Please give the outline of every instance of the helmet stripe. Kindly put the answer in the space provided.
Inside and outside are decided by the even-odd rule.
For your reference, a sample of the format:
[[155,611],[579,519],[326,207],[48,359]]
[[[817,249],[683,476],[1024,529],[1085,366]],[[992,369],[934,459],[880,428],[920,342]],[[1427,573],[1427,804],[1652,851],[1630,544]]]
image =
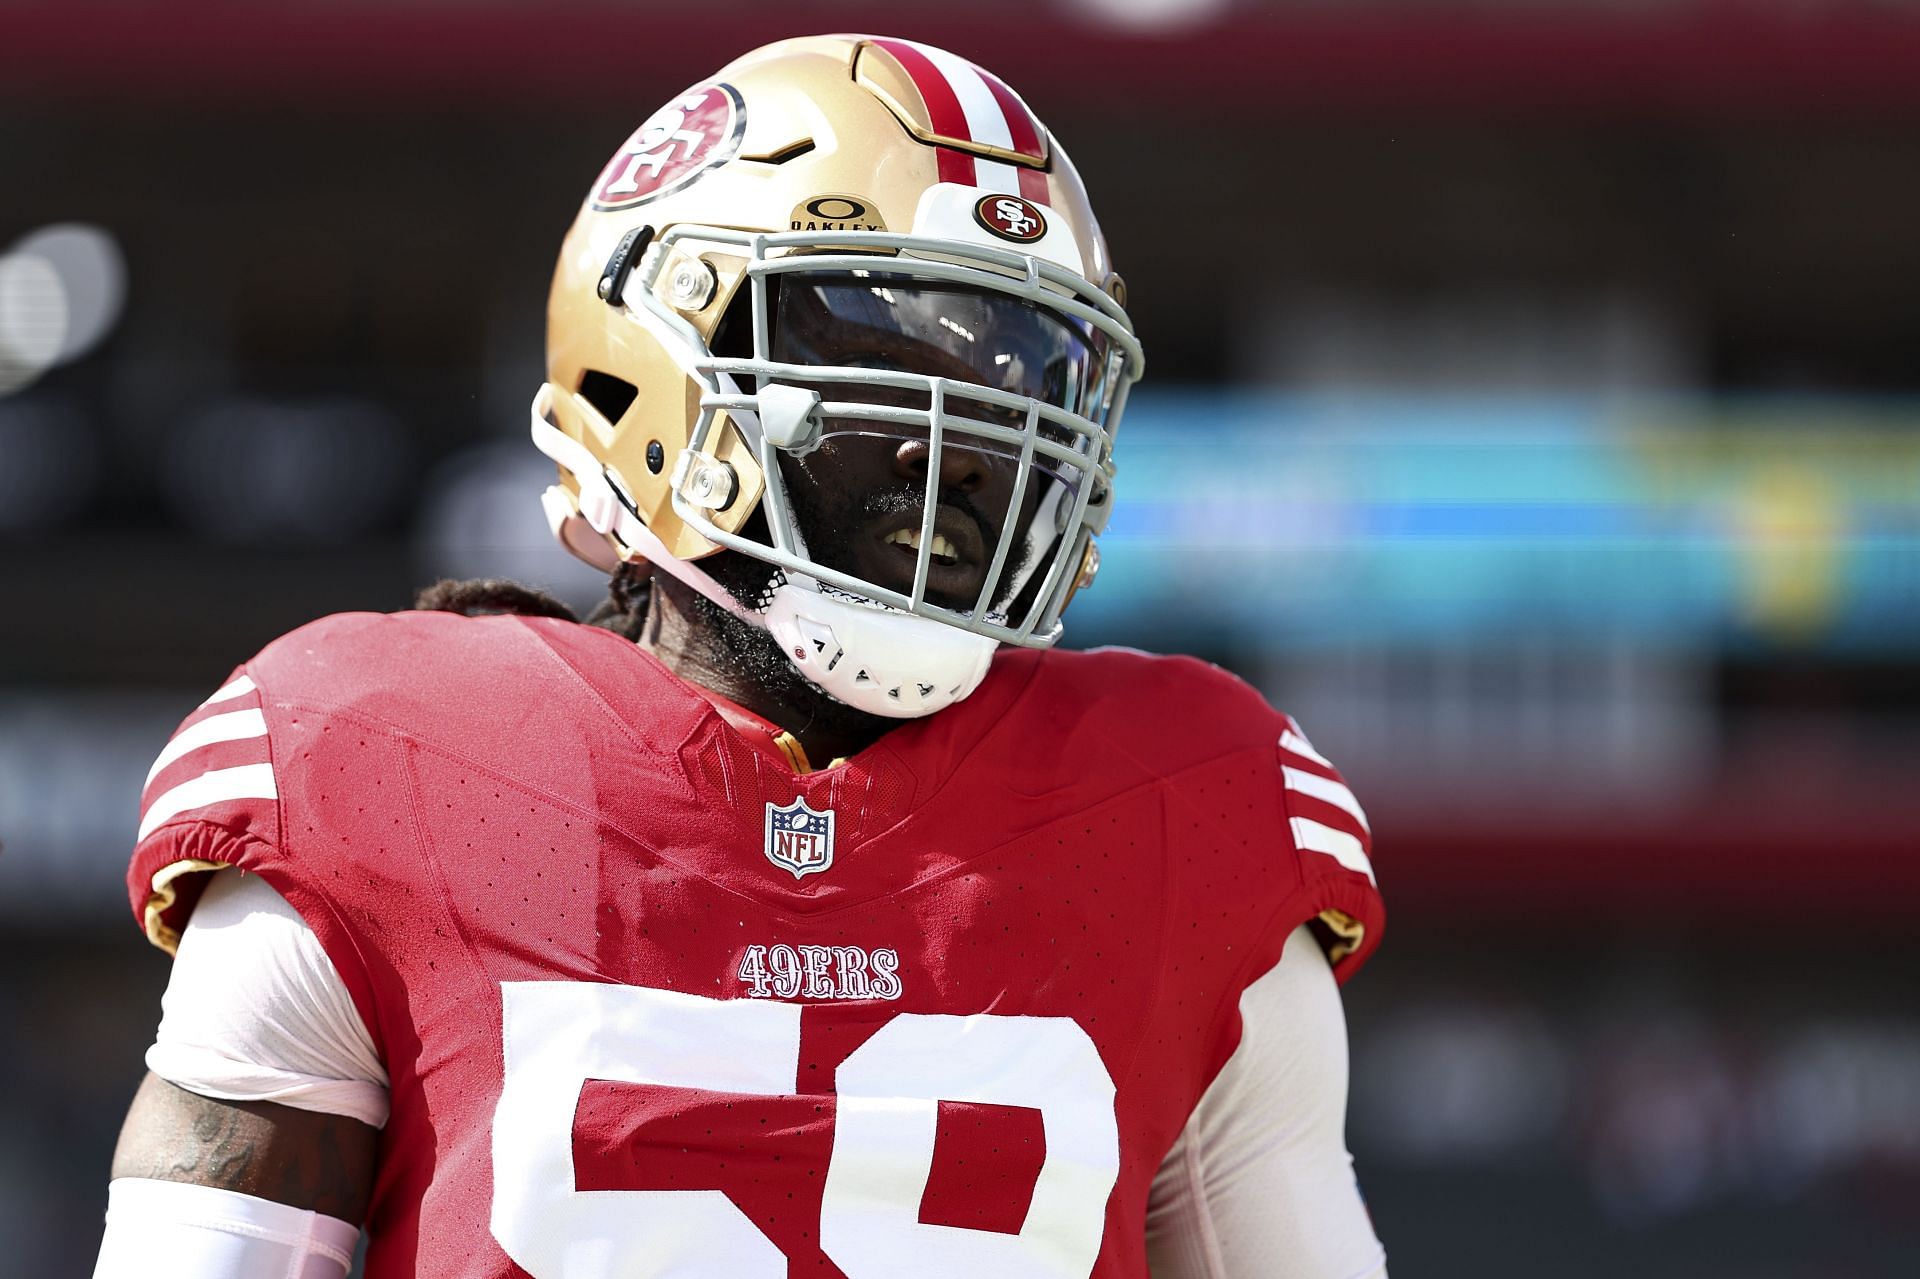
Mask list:
[[[1025,154],[1030,151],[1020,135],[1037,151],[1037,137],[1023,109],[1011,112],[987,75],[970,62],[944,50],[928,46],[918,46],[947,82],[965,113],[971,140],[1005,151]],[[985,157],[976,160],[976,183],[981,189],[1033,198],[1028,192],[1037,185],[1043,203],[1045,192],[1044,177],[1028,167]],[[1028,176],[1041,178],[1036,184]]]
[[1049,203],[1046,175],[1039,170],[1022,166],[1018,170],[1019,195],[1034,203],[1044,205]]
[[920,46],[902,40],[878,39],[873,42],[893,56],[913,81],[928,111],[929,123],[936,134],[958,140],[971,141],[975,139],[968,126],[968,117],[953,87]]
[[[944,50],[903,40],[877,39],[874,43],[892,55],[913,81],[927,108],[931,128],[939,135],[1037,158],[1041,153],[1039,125],[1010,88],[971,63]],[[1018,194],[1039,204],[1048,202],[1045,175],[1028,167],[954,151],[951,159],[944,147],[940,156],[940,178],[1009,194]]]
[[939,181],[974,186],[976,178],[974,156],[950,147],[938,146],[936,150],[938,162]]
[[970,62],[942,49],[922,45],[917,48],[929,61],[937,74],[943,78],[964,113],[966,137],[975,142],[1007,151],[1017,150],[1009,119],[980,71]]
[[[935,133],[958,140],[972,140],[965,112],[952,87],[919,46],[895,39],[877,39],[873,42],[893,57],[912,80],[928,112],[929,123]],[[939,181],[972,186],[976,181],[975,157],[953,148],[936,146]]]
[[1005,82],[990,72],[976,66],[974,70],[984,82],[998,105],[1005,119],[1011,139],[1012,150],[1039,161],[1043,155],[1039,125],[1032,113]]

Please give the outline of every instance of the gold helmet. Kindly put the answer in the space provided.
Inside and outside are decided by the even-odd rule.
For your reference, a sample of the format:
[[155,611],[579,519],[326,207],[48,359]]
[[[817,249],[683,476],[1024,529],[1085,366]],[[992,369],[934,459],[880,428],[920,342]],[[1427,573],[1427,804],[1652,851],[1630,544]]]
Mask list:
[[[561,469],[543,501],[557,537],[576,555],[603,568],[644,559],[774,635],[796,668],[841,700],[881,715],[925,715],[973,691],[996,644],[1052,645],[1068,598],[1098,567],[1094,540],[1111,512],[1113,432],[1143,359],[1099,228],[1072,163],[1022,101],[998,78],[949,52],[903,40],[845,35],[786,40],[746,54],[651,115],[605,166],[563,243],[549,301],[548,380],[534,401],[533,438]],[[856,440],[878,441],[912,462],[912,502],[895,493],[854,556],[806,519],[823,461]],[[726,549],[766,564],[768,581],[749,598],[720,586],[699,562]],[[875,570],[871,542],[899,556]]]

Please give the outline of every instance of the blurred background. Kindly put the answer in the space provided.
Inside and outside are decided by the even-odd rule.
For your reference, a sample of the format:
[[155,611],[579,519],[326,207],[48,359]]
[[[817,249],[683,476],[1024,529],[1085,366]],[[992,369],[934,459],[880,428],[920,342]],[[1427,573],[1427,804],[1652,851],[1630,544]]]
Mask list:
[[1920,1274],[1920,3],[1909,0],[1002,0],[668,6],[606,0],[227,3],[0,0],[0,1091],[0,1276],[85,1276],[97,1241],[110,1146],[155,1021],[167,963],[131,926],[121,882],[142,776],[177,719],[268,638],[326,611],[401,608],[434,576],[508,573],[591,605],[601,584],[550,546],[536,499],[552,472],[525,440],[527,404],[541,377],[545,285],[562,230],[603,159],[663,100],[749,46],[810,29],[881,30],[947,45],[1012,81],[1077,158],[1129,282],[1151,372],[1121,435],[1121,497],[1098,586],[1074,605],[1071,641],[1194,650],[1241,671],[1297,716],[1369,804],[1392,922],[1385,950],[1347,992],[1355,1051],[1350,1138],[1396,1276],[1839,1279]]

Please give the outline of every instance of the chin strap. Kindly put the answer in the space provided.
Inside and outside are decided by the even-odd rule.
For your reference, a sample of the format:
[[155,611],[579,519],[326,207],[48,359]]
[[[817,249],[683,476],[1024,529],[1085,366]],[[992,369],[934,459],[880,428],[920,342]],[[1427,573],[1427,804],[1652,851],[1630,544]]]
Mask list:
[[[611,572],[618,561],[603,564],[600,552],[606,534],[611,534],[638,557],[654,564],[727,611],[755,625],[764,625],[763,619],[697,567],[672,555],[658,537],[634,515],[628,502],[616,491],[614,479],[585,445],[569,436],[549,420],[551,384],[543,384],[532,403],[531,432],[534,446],[574,477],[579,488],[577,503],[562,490],[550,487],[542,499],[551,530],[564,548],[589,563]],[[582,519],[600,538],[575,537],[571,519]]]
[[[892,718],[913,718],[932,714],[972,694],[987,673],[997,641],[847,594],[827,594],[812,579],[791,574],[772,590],[764,613],[747,607],[696,565],[675,556],[635,515],[616,489],[614,479],[586,447],[550,421],[552,385],[543,383],[532,404],[531,431],[535,446],[574,477],[580,491],[577,502],[555,487],[542,496],[551,529],[565,549],[600,568],[605,535],[611,533],[627,548],[737,617],[772,634],[792,666],[838,701],[870,714]],[[574,520],[583,520],[597,536],[575,536]]]
[[791,665],[837,700],[871,714],[893,718],[914,718],[934,713],[970,695],[986,675],[997,641],[852,596],[825,593],[808,579],[790,579],[775,590],[762,625],[777,639]]

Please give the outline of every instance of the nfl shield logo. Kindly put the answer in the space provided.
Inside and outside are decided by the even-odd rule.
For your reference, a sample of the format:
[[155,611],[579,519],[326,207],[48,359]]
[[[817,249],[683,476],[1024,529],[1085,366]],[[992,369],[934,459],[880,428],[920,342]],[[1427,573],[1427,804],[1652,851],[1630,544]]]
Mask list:
[[802,797],[798,797],[790,804],[783,807],[767,801],[765,827],[765,856],[776,866],[789,871],[797,880],[807,875],[827,870],[833,862],[834,814],[830,809],[823,812],[811,809]]

